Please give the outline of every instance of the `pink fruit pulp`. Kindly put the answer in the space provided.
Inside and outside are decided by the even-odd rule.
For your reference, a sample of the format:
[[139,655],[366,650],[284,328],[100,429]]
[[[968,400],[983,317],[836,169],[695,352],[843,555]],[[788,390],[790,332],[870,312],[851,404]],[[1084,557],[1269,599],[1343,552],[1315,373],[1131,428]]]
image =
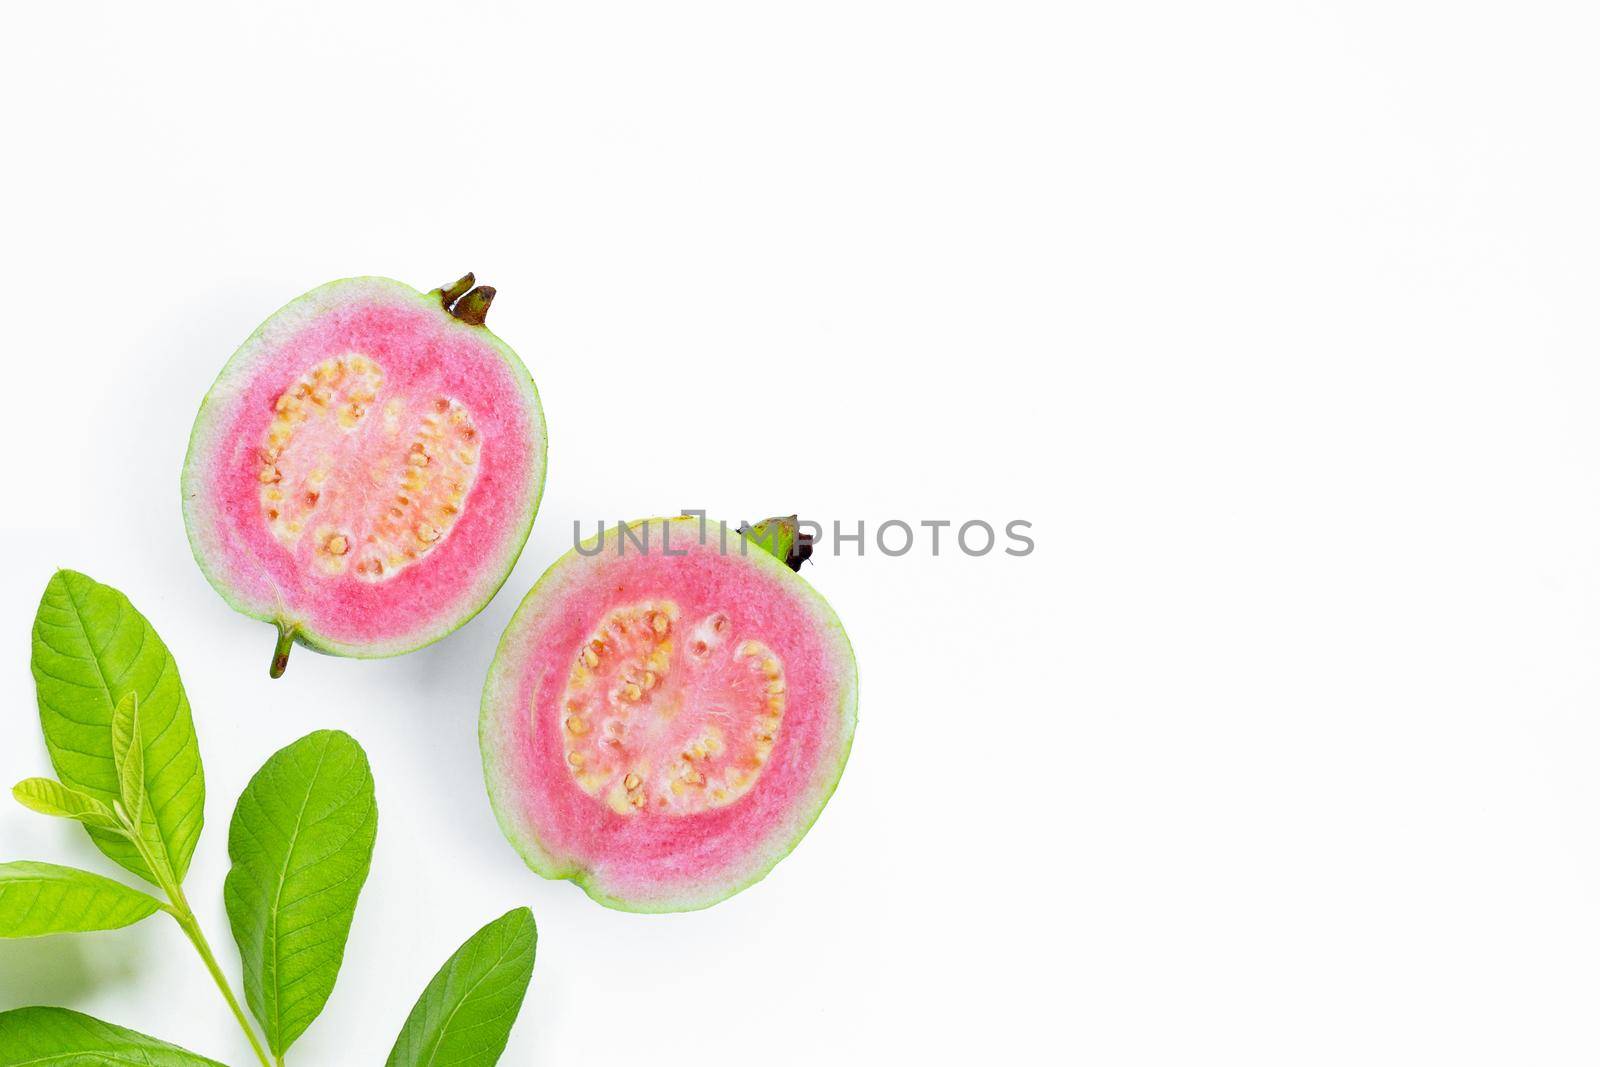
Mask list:
[[[738,534],[710,523],[705,544],[699,543],[696,519],[648,520],[653,539],[648,555],[629,542],[619,557],[613,530],[591,558],[574,551],[555,564],[530,593],[506,631],[486,686],[480,730],[490,795],[503,829],[535,870],[547,877],[573,879],[598,901],[628,911],[674,911],[708,906],[757,881],[792,849],[817,817],[840,778],[854,731],[856,694],[855,661],[839,619],[804,580],[757,546],[741,557]],[[673,647],[680,675],[694,625],[713,616],[726,617],[732,642],[760,641],[782,665],[786,705],[765,765],[747,791],[723,805],[680,815],[651,804],[626,815],[581,787],[566,756],[570,744],[563,734],[569,678],[586,642],[606,617],[620,607],[658,601],[675,604],[685,644]],[[700,698],[737,704],[741,697],[722,666],[688,687]],[[676,754],[650,749],[654,735],[635,756],[653,765]],[[665,522],[671,529],[672,556],[662,554],[659,536]],[[733,729],[745,726],[746,713],[734,707]],[[719,551],[719,533],[729,537],[729,553]]]
[[[183,479],[185,515],[197,558],[213,584],[236,609],[293,631],[304,644],[345,655],[385,655],[405,651],[445,635],[482,607],[499,587],[525,541],[542,486],[545,453],[543,416],[531,380],[515,354],[486,329],[458,322],[442,309],[437,298],[383,278],[356,278],[328,284],[292,303],[263,325],[232,358],[209,393],[195,427]],[[406,404],[408,427],[416,412],[444,397],[467,410],[480,448],[469,492],[449,533],[423,557],[380,581],[319,573],[307,558],[316,548],[312,537],[288,547],[269,530],[262,503],[263,450],[282,394],[325,361],[360,354],[382,369],[383,384],[367,418],[377,418],[389,398]],[[382,499],[365,499],[361,483],[342,480],[344,512],[379,509]],[[385,443],[368,440],[343,457],[356,467],[379,459]]]

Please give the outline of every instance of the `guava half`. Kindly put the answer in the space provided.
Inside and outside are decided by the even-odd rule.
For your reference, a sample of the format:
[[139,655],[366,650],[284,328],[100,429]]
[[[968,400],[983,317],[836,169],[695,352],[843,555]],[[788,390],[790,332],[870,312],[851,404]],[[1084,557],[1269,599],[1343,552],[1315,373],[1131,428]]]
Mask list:
[[686,911],[710,906],[762,879],[805,835],[838,785],[856,724],[857,678],[854,656],[842,625],[827,603],[794,569],[810,548],[794,537],[792,519],[758,524],[772,553],[722,524],[687,518],[647,520],[605,531],[557,560],[527,595],[502,637],[482,698],[480,733],[489,798],[505,834],[534,871],[548,878],[571,879],[600,904],[632,912]]
[[451,633],[485,606],[507,577],[530,531],[542,489],[546,456],[546,428],[534,382],[516,353],[483,325],[494,290],[467,277],[426,294],[389,278],[357,277],[325,284],[286,305],[259,327],[232,356],[201,404],[182,474],[183,513],[193,552],[208,580],[236,611],[275,624],[278,634],[270,674],[281,676],[292,642],[338,656],[377,657],[409,652]]

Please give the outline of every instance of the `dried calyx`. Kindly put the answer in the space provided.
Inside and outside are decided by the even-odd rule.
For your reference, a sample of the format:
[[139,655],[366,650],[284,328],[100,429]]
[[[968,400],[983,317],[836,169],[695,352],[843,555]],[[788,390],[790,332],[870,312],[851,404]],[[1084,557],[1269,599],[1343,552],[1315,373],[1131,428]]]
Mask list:
[[497,290],[490,286],[475,286],[475,275],[471,271],[449,286],[432,291],[440,300],[443,308],[460,321],[476,326],[484,325],[488,311]]
[[738,531],[747,541],[761,546],[798,573],[803,563],[812,557],[814,549],[814,537],[800,530],[797,515],[783,517],[770,517],[752,525],[743,523]]

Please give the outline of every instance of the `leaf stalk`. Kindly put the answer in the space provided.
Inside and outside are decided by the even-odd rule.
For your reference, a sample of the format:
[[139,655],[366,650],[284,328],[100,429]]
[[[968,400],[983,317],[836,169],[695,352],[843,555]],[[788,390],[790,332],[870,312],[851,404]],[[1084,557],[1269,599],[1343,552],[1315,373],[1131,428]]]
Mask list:
[[[168,904],[162,906],[174,919],[202,960],[262,1067],[274,1067],[231,988],[181,888],[171,873],[170,866],[152,855],[139,833],[125,822],[122,833],[129,839],[154,875],[158,885],[168,897]],[[282,1067],[281,1056],[276,1063]]]

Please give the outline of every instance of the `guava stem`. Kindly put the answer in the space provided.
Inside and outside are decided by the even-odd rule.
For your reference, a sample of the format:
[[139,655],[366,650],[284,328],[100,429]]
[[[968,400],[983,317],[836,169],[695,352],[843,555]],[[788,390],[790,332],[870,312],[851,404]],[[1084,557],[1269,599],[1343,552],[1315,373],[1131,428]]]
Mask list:
[[496,293],[494,288],[486,285],[476,287],[458,299],[451,309],[451,314],[461,321],[471,325],[480,326],[484,324],[489,307]]
[[290,651],[294,641],[295,629],[280,622],[277,624],[278,636],[269,672],[271,678],[276,679],[282,676],[286,668]]

